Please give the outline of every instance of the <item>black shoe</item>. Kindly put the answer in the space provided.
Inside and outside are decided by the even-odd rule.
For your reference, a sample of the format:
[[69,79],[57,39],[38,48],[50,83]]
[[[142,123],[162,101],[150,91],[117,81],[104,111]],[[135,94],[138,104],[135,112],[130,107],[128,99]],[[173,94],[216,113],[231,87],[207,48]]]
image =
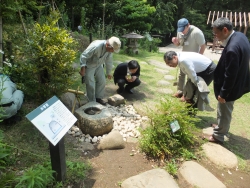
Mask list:
[[96,98],[96,102],[97,102],[103,105],[106,105],[106,102],[103,100],[99,98]]
[[124,88],[120,88],[120,86],[117,90],[118,95],[119,94],[123,93]]

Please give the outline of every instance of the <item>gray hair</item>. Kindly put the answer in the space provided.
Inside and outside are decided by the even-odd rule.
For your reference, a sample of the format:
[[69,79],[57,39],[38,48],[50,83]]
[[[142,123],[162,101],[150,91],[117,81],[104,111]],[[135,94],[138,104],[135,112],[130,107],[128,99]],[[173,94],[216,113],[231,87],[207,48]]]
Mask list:
[[233,28],[232,22],[227,18],[223,17],[221,17],[219,18],[213,22],[212,27],[214,27],[220,30],[221,30],[225,27],[229,30],[227,31],[231,31]]
[[169,51],[165,53],[164,56],[164,61],[167,60],[168,60],[168,61],[173,59],[173,56],[177,56],[177,53],[173,51]]

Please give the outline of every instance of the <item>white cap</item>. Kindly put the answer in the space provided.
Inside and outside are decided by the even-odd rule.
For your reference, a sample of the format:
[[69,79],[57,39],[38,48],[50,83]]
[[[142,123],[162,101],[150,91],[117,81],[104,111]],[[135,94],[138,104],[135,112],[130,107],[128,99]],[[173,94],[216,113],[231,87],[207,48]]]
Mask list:
[[114,37],[114,36],[110,38],[109,41],[110,46],[112,46],[114,50],[115,53],[118,53],[120,51],[121,43],[120,39],[116,37]]

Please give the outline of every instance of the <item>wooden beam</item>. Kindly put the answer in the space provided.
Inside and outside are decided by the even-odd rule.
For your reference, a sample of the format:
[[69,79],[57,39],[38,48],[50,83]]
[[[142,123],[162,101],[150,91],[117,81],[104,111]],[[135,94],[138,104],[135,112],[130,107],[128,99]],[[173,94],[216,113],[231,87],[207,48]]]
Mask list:
[[235,27],[237,27],[237,13],[235,11]]
[[240,11],[239,13],[239,31],[241,31],[242,25],[242,16]]
[[217,14],[217,20],[219,17],[219,10]]
[[214,10],[212,20],[211,24],[213,24],[214,20],[215,12]]
[[247,21],[246,19],[247,19],[245,11],[243,14],[244,20],[244,26],[245,28],[244,31],[245,36],[248,28]]
[[248,26],[250,26],[250,11],[248,14]]
[[209,11],[208,19],[207,20],[207,24],[209,24],[210,17],[211,13],[211,11]]

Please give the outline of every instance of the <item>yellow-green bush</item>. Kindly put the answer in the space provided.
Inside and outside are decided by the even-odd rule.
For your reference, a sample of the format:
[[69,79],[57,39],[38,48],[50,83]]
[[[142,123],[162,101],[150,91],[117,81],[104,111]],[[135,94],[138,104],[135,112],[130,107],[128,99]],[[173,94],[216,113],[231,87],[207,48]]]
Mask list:
[[69,32],[66,30],[57,26],[57,22],[59,18],[59,14],[57,12],[53,12],[47,17],[47,21],[43,24],[36,23],[33,28],[29,29],[24,45],[20,50],[23,56],[24,57],[15,63],[15,67],[13,69],[12,76],[15,77],[14,80],[18,80],[19,87],[24,91],[26,97],[28,96],[35,99],[41,100],[45,100],[49,98],[54,95],[61,95],[68,87],[71,83],[72,79],[71,77],[74,72],[72,65],[76,55],[75,48],[76,44],[75,40],[71,37]]

